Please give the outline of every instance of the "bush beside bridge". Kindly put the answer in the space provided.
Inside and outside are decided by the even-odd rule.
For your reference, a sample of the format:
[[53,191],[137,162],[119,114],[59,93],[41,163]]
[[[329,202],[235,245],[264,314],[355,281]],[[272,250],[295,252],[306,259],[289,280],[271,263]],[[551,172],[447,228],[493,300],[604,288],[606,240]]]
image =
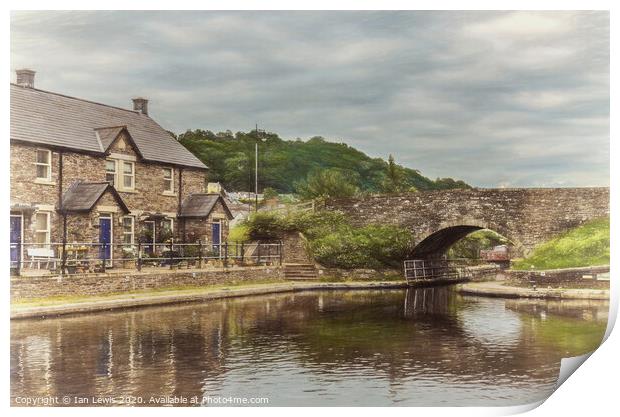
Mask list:
[[401,227],[374,224],[361,227],[353,227],[343,214],[335,212],[322,211],[320,212],[299,212],[286,215],[267,212],[260,212],[253,215],[241,225],[239,231],[232,230],[232,234],[238,234],[250,240],[273,240],[278,239],[286,232],[302,232],[308,241],[308,249],[316,261],[327,267],[348,269],[361,268],[383,269],[388,268],[400,268],[402,260],[411,252],[414,243],[412,233]]

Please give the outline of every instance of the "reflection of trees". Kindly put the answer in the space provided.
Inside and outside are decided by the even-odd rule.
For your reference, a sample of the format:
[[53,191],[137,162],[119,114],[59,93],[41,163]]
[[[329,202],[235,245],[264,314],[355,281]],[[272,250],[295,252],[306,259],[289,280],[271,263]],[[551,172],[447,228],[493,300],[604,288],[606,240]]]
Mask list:
[[563,357],[578,356],[595,350],[601,343],[607,324],[609,309],[609,301],[575,300],[549,301],[545,300],[511,300],[506,302],[506,308],[518,312],[522,317],[525,337],[543,341],[545,345],[552,346],[554,350]]
[[[463,297],[446,287],[407,290],[339,291],[306,292],[215,301],[203,304],[164,307],[35,321],[17,321],[12,323],[11,346],[12,395],[172,395],[198,395],[218,389],[228,372],[243,360],[250,369],[267,366],[264,358],[279,356],[322,374],[344,373],[354,368],[370,375],[384,375],[394,383],[416,375],[442,378],[447,381],[494,381],[499,384],[526,376],[533,382],[555,377],[560,358],[567,352],[579,352],[599,341],[604,331],[606,306],[595,303],[590,306],[555,302],[537,303]],[[508,316],[515,316],[519,324],[517,331],[499,339],[488,339],[487,334],[502,335],[499,325]]]

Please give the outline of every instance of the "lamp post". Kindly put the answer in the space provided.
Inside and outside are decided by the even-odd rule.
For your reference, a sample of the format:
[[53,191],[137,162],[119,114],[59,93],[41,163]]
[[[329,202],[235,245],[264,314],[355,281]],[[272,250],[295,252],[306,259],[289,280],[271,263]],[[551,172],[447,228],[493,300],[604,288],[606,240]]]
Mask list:
[[256,123],[256,131],[255,154],[255,211],[258,212],[258,146],[259,140],[264,141],[265,140],[264,136],[265,130],[258,130],[258,126]]

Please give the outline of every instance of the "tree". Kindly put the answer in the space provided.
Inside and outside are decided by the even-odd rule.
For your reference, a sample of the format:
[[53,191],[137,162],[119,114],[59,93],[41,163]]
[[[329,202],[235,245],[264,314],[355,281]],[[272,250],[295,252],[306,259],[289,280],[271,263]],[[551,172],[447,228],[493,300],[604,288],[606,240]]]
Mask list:
[[263,191],[263,199],[266,200],[270,200],[276,198],[278,198],[278,193],[274,188],[270,187],[266,187]]
[[296,184],[297,191],[303,199],[351,197],[358,193],[358,189],[356,185],[350,181],[348,177],[344,175],[341,170],[333,169],[314,170],[308,175],[306,180]]
[[509,244],[508,240],[494,231],[484,229],[472,233],[463,238],[450,247],[448,251],[448,258],[458,258],[479,259],[479,254],[480,250],[493,248],[495,246],[505,244]]
[[389,194],[392,194],[401,192],[408,188],[404,182],[404,175],[401,167],[396,164],[393,155],[390,154],[388,158],[387,168],[386,172],[385,177],[382,183],[382,192]]
[[[412,186],[420,190],[455,188],[468,187],[465,183],[448,178],[435,181],[420,174],[417,170],[402,166],[380,158],[372,158],[360,151],[343,143],[336,143],[319,136],[306,140],[283,140],[277,134],[270,132],[261,133],[261,138],[266,140],[259,142],[259,179],[261,187],[272,187],[280,193],[294,193],[296,183],[305,181],[312,171],[318,169],[338,169],[348,178],[355,176],[350,181],[363,191],[371,193],[390,192],[405,192]],[[221,182],[228,191],[248,191],[254,189],[253,183],[255,146],[257,142],[257,131],[243,132],[239,131],[233,134],[230,130],[215,133],[210,130],[187,130],[178,136],[179,142],[209,167],[209,181]]]
[[252,178],[252,165],[250,160],[246,154],[242,152],[238,152],[233,155],[224,161],[225,170],[223,172],[224,176],[223,178],[226,185],[232,189],[248,189],[250,186]]

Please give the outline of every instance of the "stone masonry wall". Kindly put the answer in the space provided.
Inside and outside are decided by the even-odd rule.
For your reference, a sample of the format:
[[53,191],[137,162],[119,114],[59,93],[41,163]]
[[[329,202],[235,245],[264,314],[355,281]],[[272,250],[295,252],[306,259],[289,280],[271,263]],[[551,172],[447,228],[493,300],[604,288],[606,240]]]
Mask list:
[[63,277],[11,277],[11,300],[57,296],[97,295],[140,290],[190,286],[201,286],[223,284],[230,284],[268,280],[283,279],[282,267],[253,267],[249,268],[191,272],[179,270],[174,271],[148,272],[125,274],[101,274]]
[[552,287],[553,288],[563,287],[600,288],[609,288],[610,280],[597,280],[599,274],[607,273],[611,270],[609,266],[597,266],[595,267],[571,268],[554,270],[538,271],[535,270],[531,271],[507,270],[503,272],[507,283],[514,286],[529,287],[534,283],[540,288]]
[[313,258],[307,253],[305,239],[299,232],[289,232],[282,237],[283,251],[283,262],[288,263],[294,263],[313,264],[314,262]]
[[609,216],[609,188],[558,188],[540,189],[484,189],[429,191],[390,196],[375,196],[359,198],[330,200],[326,202],[326,209],[340,211],[346,214],[354,224],[361,225],[373,223],[398,225],[409,229],[413,233],[417,244],[435,232],[461,225],[465,225],[494,230],[513,241],[520,252],[527,254],[537,245],[567,230],[592,219]]

